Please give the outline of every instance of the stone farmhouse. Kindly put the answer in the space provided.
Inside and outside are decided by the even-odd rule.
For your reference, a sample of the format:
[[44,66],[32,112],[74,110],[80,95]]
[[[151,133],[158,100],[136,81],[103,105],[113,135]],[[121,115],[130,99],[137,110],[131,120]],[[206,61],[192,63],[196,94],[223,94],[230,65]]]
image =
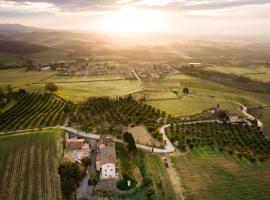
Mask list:
[[108,138],[103,136],[101,136],[99,140],[97,145],[96,166],[97,170],[100,171],[100,177],[102,180],[107,179],[109,179],[118,178],[119,176],[117,172],[117,162],[115,148],[112,138]]

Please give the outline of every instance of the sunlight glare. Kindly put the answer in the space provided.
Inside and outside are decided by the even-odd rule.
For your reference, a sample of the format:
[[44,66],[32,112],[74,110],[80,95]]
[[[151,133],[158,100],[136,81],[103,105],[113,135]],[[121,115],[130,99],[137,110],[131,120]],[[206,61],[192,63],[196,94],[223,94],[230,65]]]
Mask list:
[[149,32],[160,31],[162,28],[162,16],[160,12],[150,10],[146,10],[135,8],[125,8],[120,10],[112,12],[106,15],[102,20],[101,27],[99,28],[103,31],[110,32]]

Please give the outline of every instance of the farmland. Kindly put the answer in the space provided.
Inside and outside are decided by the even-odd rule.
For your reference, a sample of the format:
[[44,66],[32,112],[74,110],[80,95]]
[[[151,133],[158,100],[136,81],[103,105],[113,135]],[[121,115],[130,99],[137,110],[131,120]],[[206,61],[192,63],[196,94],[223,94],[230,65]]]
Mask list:
[[254,162],[257,160],[262,161],[269,159],[270,151],[270,140],[267,140],[260,129],[256,125],[248,126],[244,124],[210,123],[196,123],[192,124],[175,124],[166,129],[166,133],[174,144],[176,141],[178,144],[178,148],[182,151],[186,151],[186,149],[190,149],[197,148],[201,146],[209,146],[231,154],[236,154],[240,158],[244,158]]
[[166,170],[166,169],[159,156],[157,155],[146,154],[145,157],[145,167],[147,172],[149,176],[153,178],[155,184],[154,185],[155,189],[158,199],[162,200],[164,199],[168,200],[172,200],[176,199],[175,193],[171,182]]
[[64,112],[64,108],[66,107],[66,103],[57,97],[51,94],[42,94],[34,93],[30,94],[28,93],[24,94],[20,93],[14,93],[10,95],[13,99],[15,99],[17,103],[4,112],[0,114],[0,130],[6,132],[4,131],[23,129],[36,128],[47,127],[51,126],[60,125],[64,123],[67,116],[67,112]]
[[235,74],[239,75],[246,76],[254,80],[256,80],[264,82],[270,82],[270,70],[269,68],[260,66],[261,67],[235,67],[221,66],[218,66],[214,67],[209,67],[206,69],[211,70],[224,73]]
[[213,100],[206,99],[202,97],[190,96],[186,96],[180,99],[157,100],[150,100],[146,103],[158,109],[162,110],[166,110],[168,114],[170,114],[173,116],[191,115],[193,114],[200,113],[201,111],[210,109],[214,107],[218,104],[220,104],[221,108],[225,110],[237,111],[239,106],[232,102],[228,101],[221,100],[217,100],[213,99]]
[[0,82],[0,87],[5,87],[6,84],[12,85],[13,88],[16,89],[22,88],[30,92],[44,92],[44,87],[47,82],[55,82],[59,88],[57,94],[66,99],[71,100],[76,102],[85,100],[91,96],[118,96],[125,95],[132,92],[136,91],[138,86],[138,81],[134,80],[124,80],[122,76],[118,75],[98,76],[57,76],[55,72],[40,72],[26,71],[23,69],[15,69],[11,70],[2,70],[0,74],[1,84]]
[[0,63],[5,63],[6,64],[19,62],[20,61],[18,57],[10,55],[0,55]]
[[5,136],[0,138],[0,177],[1,175],[0,184],[0,199],[5,200],[11,200],[16,199],[20,200],[29,199],[42,199],[46,200],[51,199],[62,199],[61,195],[60,182],[58,174],[57,140],[59,137],[61,131],[49,131],[44,131],[32,133],[26,133],[22,135]]
[[202,199],[217,200],[215,199],[224,200],[239,199],[252,200],[256,199],[264,200],[269,199],[270,191],[269,192],[270,184],[270,163],[268,162],[252,164],[246,160],[241,160],[235,156],[233,156],[213,150],[209,148],[200,148],[192,150],[191,153],[180,156],[172,157],[173,164],[181,178],[181,183],[184,188],[184,193],[185,199],[192,200]]
[[121,97],[113,99],[101,97],[97,98],[91,98],[85,102],[79,105],[77,109],[76,114],[71,115],[70,125],[82,130],[86,131],[93,130],[94,127],[100,132],[114,136],[121,137],[122,128],[132,124],[135,125],[145,125],[149,133],[156,139],[162,141],[162,136],[157,132],[158,126],[157,121],[161,116],[165,117],[165,113],[141,102],[135,100],[130,96],[126,97]]
[[31,58],[35,64],[36,63],[45,64],[52,61],[57,61],[62,60],[66,58],[67,52],[53,49],[49,49],[49,50],[42,51],[37,53],[28,54],[27,57]]

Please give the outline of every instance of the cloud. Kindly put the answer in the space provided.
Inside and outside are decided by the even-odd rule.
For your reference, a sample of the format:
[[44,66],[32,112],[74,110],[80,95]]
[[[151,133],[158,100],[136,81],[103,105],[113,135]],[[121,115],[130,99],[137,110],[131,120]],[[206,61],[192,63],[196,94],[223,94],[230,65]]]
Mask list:
[[269,0],[7,0],[9,1],[4,0],[0,1],[0,6],[6,4],[12,4],[23,5],[31,3],[37,4],[38,3],[44,3],[52,5],[61,11],[66,12],[76,12],[89,10],[95,12],[111,10],[116,9],[123,6],[131,6],[147,8],[166,9],[171,10],[169,9],[180,10],[195,10],[216,9],[220,9],[236,7],[250,5],[261,5],[265,4],[270,3]]

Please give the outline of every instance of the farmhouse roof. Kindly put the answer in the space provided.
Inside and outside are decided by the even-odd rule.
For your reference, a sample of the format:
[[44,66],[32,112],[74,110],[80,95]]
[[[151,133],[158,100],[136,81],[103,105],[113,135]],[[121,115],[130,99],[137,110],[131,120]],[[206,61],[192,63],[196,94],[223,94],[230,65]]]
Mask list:
[[227,114],[231,117],[233,116],[237,116],[239,115],[235,112],[230,112]]
[[115,150],[114,148],[110,146],[107,146],[101,149],[101,165],[107,164],[110,163],[115,163],[116,161],[116,155]]

